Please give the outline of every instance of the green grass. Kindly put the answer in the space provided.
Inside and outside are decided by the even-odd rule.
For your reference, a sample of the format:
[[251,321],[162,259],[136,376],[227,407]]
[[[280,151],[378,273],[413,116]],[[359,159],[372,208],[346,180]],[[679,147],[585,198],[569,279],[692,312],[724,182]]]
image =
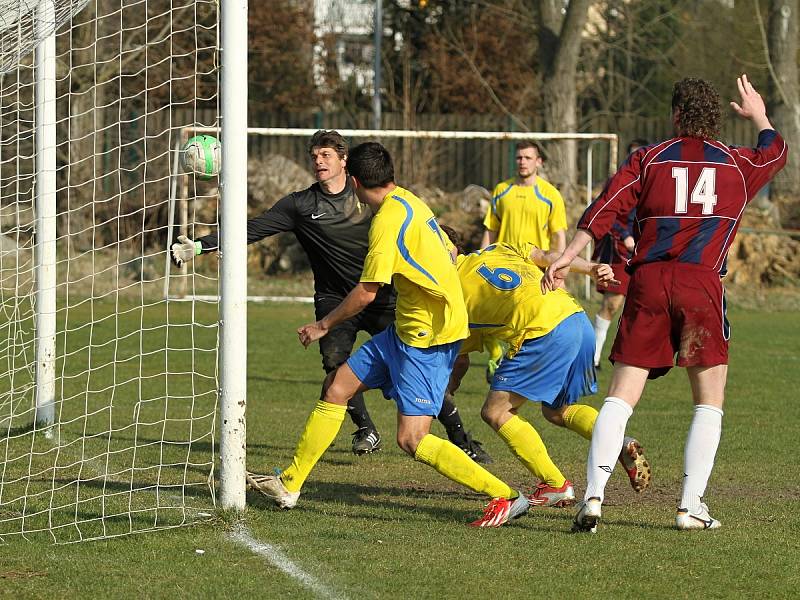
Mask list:
[[[572,509],[538,509],[509,527],[479,532],[464,525],[479,514],[485,499],[442,478],[433,470],[408,458],[394,445],[395,407],[374,391],[367,394],[368,405],[385,438],[383,451],[360,459],[351,454],[349,420],[306,484],[297,509],[280,513],[257,495],[250,494],[243,522],[255,538],[280,551],[329,590],[331,596],[358,598],[511,598],[542,594],[554,597],[670,598],[797,597],[800,557],[800,484],[795,455],[800,410],[795,403],[800,382],[800,314],[737,310],[731,315],[733,338],[723,438],[706,498],[724,528],[708,532],[678,532],[671,529],[682,476],[682,449],[692,410],[686,374],[679,369],[649,385],[628,429],[643,442],[654,469],[653,487],[640,496],[632,493],[621,473],[616,471],[609,486],[603,521],[596,536],[569,534]],[[230,539],[238,521],[228,514],[192,526],[81,544],[52,546],[46,538],[27,543],[17,538],[0,548],[0,597],[47,598],[54,596],[192,598],[312,598],[320,594]],[[313,318],[309,305],[251,305],[249,309],[248,376],[248,467],[259,470],[287,465],[307,415],[318,396],[321,372],[317,348],[301,349],[293,329]],[[482,357],[477,357],[456,399],[465,423],[496,460],[491,470],[514,485],[528,487],[535,483],[488,427],[481,423],[478,412],[485,393]],[[541,433],[553,459],[583,492],[587,443],[574,434],[545,423],[534,405],[524,412]],[[610,376],[608,367],[601,372],[601,391]],[[202,503],[207,490],[198,489],[196,501]],[[436,423],[433,433],[444,434]]]

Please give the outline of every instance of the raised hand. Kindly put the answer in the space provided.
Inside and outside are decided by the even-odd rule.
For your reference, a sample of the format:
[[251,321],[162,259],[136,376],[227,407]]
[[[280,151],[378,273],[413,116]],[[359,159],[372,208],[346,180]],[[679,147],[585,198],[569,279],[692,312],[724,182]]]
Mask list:
[[730,104],[734,111],[743,118],[751,120],[761,129],[772,128],[766,116],[766,109],[764,101],[760,94],[758,93],[748,79],[746,73],[737,78],[737,84],[741,98],[740,104],[731,100]]

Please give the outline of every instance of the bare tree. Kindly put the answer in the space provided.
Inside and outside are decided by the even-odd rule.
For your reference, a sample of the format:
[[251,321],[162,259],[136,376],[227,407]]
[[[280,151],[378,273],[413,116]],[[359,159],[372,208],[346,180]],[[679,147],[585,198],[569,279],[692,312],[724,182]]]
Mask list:
[[[544,0],[532,3],[534,12],[538,17],[538,62],[543,72],[542,95],[545,123],[552,132],[576,132],[578,119],[577,110],[577,68],[580,55],[582,35],[587,21],[591,0],[572,0],[565,6],[563,0]],[[548,145],[548,156],[552,165],[549,172],[566,196],[571,196],[577,183],[577,145],[575,141],[566,141]]]
[[[769,56],[770,84],[768,102],[771,116],[776,127],[782,134],[793,149],[800,140],[800,82],[798,78],[798,29],[800,4],[800,0],[770,0],[770,17],[765,40]],[[795,194],[800,190],[800,159],[796,152],[790,152],[788,164],[781,175],[772,183],[772,190],[777,196]],[[759,14],[759,23],[763,25]]]

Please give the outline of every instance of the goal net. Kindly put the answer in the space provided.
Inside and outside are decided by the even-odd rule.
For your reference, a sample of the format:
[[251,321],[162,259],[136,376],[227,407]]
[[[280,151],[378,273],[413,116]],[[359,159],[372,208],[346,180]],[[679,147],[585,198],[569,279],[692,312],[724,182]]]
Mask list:
[[[214,506],[214,437],[218,392],[218,308],[216,299],[175,302],[164,299],[165,250],[176,234],[169,226],[170,184],[178,179],[188,197],[217,197],[217,183],[179,174],[176,153],[187,130],[196,126],[217,127],[219,110],[219,2],[212,0],[1,0],[0,5],[0,399],[0,542],[39,537],[62,543],[141,532],[193,522]],[[216,271],[205,269],[203,287],[216,286]],[[192,219],[217,224],[216,208]],[[172,269],[192,287],[196,275]]]

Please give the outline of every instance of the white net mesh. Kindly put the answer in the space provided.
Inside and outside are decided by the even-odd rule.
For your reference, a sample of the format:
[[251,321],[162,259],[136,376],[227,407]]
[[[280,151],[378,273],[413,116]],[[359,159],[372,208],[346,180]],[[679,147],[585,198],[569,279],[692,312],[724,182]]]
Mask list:
[[[51,34],[87,4],[89,0],[0,0],[0,72],[5,73],[14,70],[22,59],[30,53],[41,40]],[[46,10],[47,16],[42,17]]]
[[[176,232],[168,230],[170,186],[173,180],[187,186],[186,196],[216,197],[216,182],[197,182],[175,172],[175,151],[190,126],[218,126],[218,4],[212,0],[102,0],[57,2],[56,66],[57,154],[55,423],[50,429],[35,425],[36,396],[35,146],[34,59],[35,31],[34,0],[0,0],[2,65],[13,64],[0,78],[0,543],[19,537],[46,536],[59,543],[139,532],[189,523],[213,505],[213,438],[217,393],[217,303],[164,301],[165,249]],[[216,272],[205,271],[206,285],[216,282]],[[17,46],[8,49],[14,28]],[[208,222],[217,222],[215,208]]]

